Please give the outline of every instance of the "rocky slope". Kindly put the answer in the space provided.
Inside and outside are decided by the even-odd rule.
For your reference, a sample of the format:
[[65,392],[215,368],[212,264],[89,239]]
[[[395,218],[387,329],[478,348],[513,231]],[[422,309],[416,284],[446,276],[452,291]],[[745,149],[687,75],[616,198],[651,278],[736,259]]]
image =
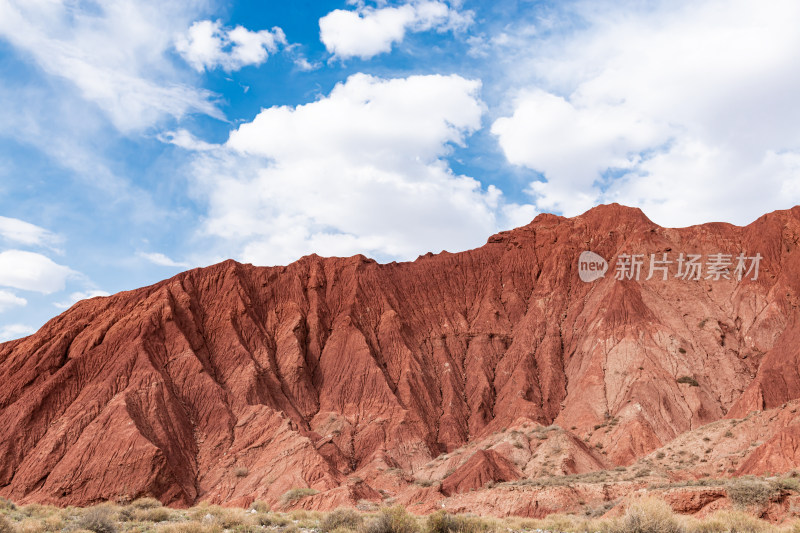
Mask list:
[[[408,263],[379,264],[365,257],[335,258],[306,257],[286,267],[256,267],[230,261],[184,273],[150,287],[80,302],[29,337],[0,346],[0,496],[23,502],[78,504],[149,494],[175,506],[204,501],[243,505],[260,498],[275,506],[317,508],[399,501],[427,510],[463,499],[472,511],[537,515],[565,500],[525,486],[526,480],[628,468],[631,473],[646,459],[656,471],[658,450],[729,420],[746,418],[747,437],[724,441],[737,463],[720,459],[705,474],[782,472],[800,465],[800,434],[791,401],[800,397],[800,252],[800,207],[766,215],[744,228],[718,223],[679,229],[660,228],[638,210],[609,204],[572,219],[542,214],[527,226],[492,236],[484,247],[461,253],[428,254]],[[759,275],[713,279],[676,278],[678,254],[717,254],[760,254]],[[587,284],[578,278],[578,256],[588,249],[610,260],[604,277]],[[644,254],[641,279],[614,279],[623,254]],[[673,259],[666,282],[659,271],[647,281],[650,253]],[[288,502],[280,498],[291,488],[311,487],[320,493]],[[644,474],[598,494],[607,501],[635,485]],[[682,476],[680,464],[661,465]]]

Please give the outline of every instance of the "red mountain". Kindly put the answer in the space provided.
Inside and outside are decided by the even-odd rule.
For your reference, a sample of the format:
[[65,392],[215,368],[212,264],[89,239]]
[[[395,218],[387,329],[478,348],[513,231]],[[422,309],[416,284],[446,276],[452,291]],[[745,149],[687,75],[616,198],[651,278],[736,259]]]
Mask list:
[[[496,496],[510,486],[547,475],[576,474],[638,464],[661,446],[734,419],[752,418],[754,437],[740,444],[745,456],[733,466],[709,451],[708,474],[787,470],[800,464],[797,418],[789,413],[800,394],[800,207],[765,215],[746,227],[715,223],[680,229],[660,228],[638,210],[609,204],[574,218],[540,215],[528,226],[493,235],[483,247],[462,253],[427,254],[413,262],[380,264],[364,257],[332,258],[308,256],[286,267],[258,267],[230,261],[184,273],[149,287],[79,302],[32,336],[0,345],[0,496],[23,502],[78,504],[149,494],[175,506],[204,501],[243,505],[260,498],[277,507],[290,488],[311,487],[320,493],[287,505],[322,508],[392,499],[436,507],[470,490],[479,509],[535,514],[529,501],[510,508]],[[610,261],[605,277],[587,283],[578,278],[578,256],[587,249]],[[699,280],[677,278],[679,255],[700,255],[705,269]],[[624,258],[641,254],[641,279],[615,279]],[[736,256],[760,257],[759,270],[737,280]],[[716,253],[730,254],[728,269],[715,281],[709,266]],[[650,258],[670,260],[666,281],[658,269],[648,281]],[[762,410],[775,410],[775,416],[757,417]]]

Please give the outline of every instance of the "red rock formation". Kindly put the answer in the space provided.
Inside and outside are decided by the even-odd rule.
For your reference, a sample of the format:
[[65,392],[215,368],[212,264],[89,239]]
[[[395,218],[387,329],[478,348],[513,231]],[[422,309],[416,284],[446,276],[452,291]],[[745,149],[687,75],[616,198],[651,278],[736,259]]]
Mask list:
[[463,465],[457,469],[442,482],[441,491],[445,496],[482,488],[489,483],[512,481],[523,477],[513,463],[493,450],[479,450]]
[[800,417],[796,417],[790,426],[780,429],[772,435],[762,430],[762,435],[766,434],[767,438],[766,442],[760,445],[747,457],[738,470],[737,474],[761,474],[766,472],[773,473],[779,473],[794,469],[800,464]]
[[[765,215],[745,228],[719,223],[672,230],[653,225],[639,210],[610,204],[571,219],[542,214],[527,226],[495,235],[481,248],[457,254],[426,255],[411,263],[379,264],[362,256],[325,259],[312,255],[285,267],[256,267],[231,261],[187,272],[147,288],[80,302],[32,336],[0,345],[0,495],[21,501],[79,504],[150,494],[177,506],[203,501],[244,504],[257,498],[276,505],[290,488],[310,487],[321,492],[296,506],[333,507],[348,499],[372,500],[422,493],[433,499],[440,489],[411,484],[418,472],[432,472],[432,460],[525,421],[562,427],[559,446],[522,448],[497,444],[494,453],[526,476],[569,473],[629,464],[685,433],[724,418],[777,407],[800,396],[798,304],[800,296],[800,207]],[[759,279],[691,281],[673,278],[647,280],[647,261],[640,280],[614,280],[615,257],[624,254],[732,253],[762,254]],[[742,466],[747,472],[798,466],[794,432],[764,447],[764,456]],[[587,249],[611,260],[608,274],[586,284],[577,277],[577,257]],[[525,500],[516,507],[535,516],[552,506]]]

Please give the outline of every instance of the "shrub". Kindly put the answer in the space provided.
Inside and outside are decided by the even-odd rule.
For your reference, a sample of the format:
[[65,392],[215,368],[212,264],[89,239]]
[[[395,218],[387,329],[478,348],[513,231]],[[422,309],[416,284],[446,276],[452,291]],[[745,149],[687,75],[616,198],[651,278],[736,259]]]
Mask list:
[[46,533],[43,525],[40,520],[35,519],[24,519],[16,525],[16,533]]
[[630,504],[625,514],[616,526],[616,533],[683,533],[685,529],[678,520],[669,505],[662,500],[650,497],[637,500]]
[[342,527],[349,530],[356,530],[361,526],[363,519],[360,513],[352,509],[340,508],[328,513],[323,519],[320,524],[320,529],[324,532],[331,532]]
[[199,521],[205,524],[216,524],[225,529],[231,529],[246,522],[246,517],[244,509],[224,508],[219,506],[202,504],[193,508],[189,511],[188,515],[192,520]]
[[450,514],[444,511],[438,511],[428,516],[426,523],[426,533],[481,533],[489,530],[489,525],[478,518]]
[[137,521],[154,522],[165,522],[170,520],[171,516],[169,509],[162,507],[155,508],[151,508],[138,510],[133,514]]
[[293,488],[288,491],[282,495],[281,500],[284,504],[288,504],[301,499],[317,494],[319,491],[309,488]]
[[677,379],[677,383],[685,384],[689,384],[691,386],[695,387],[699,387],[699,383],[693,377],[687,376],[682,376]]
[[319,523],[323,513],[316,511],[310,511],[303,509],[297,509],[290,512],[289,516],[295,523],[298,527],[308,529],[315,529],[319,527]]
[[250,509],[255,511],[259,513],[266,513],[270,511],[270,508],[268,504],[262,500],[256,500],[250,505]]
[[776,481],[775,484],[776,488],[783,490],[788,490],[798,492],[800,492],[800,479],[793,477],[786,477]]
[[0,498],[0,510],[16,510],[16,505],[11,501],[5,498],[1,497]]
[[[33,522],[36,524],[35,528],[37,531],[52,532],[59,532],[65,527],[65,523],[60,514],[54,514],[45,517],[37,521],[32,520],[27,522]],[[23,533],[26,529],[22,527],[17,527],[17,533]]]
[[720,533],[724,532],[739,533],[765,533],[772,530],[769,524],[746,513],[739,511],[718,511],[697,524],[695,530],[699,533]]
[[764,481],[752,479],[738,479],[728,483],[726,490],[729,498],[735,507],[740,509],[755,506],[761,506],[767,503],[776,491],[776,487]]
[[99,506],[88,509],[78,522],[80,528],[98,533],[116,533],[116,526],[113,519],[112,514],[109,508],[102,506]]
[[135,515],[138,511],[129,505],[126,506],[121,508],[118,513],[117,516],[118,521],[123,522],[127,522],[135,520]]
[[184,522],[171,523],[161,527],[157,531],[160,533],[221,533],[221,528],[215,524],[206,524],[196,521],[188,521]]
[[266,513],[261,515],[257,518],[259,524],[263,526],[275,526],[282,527],[288,525],[290,521],[286,518],[282,516],[275,514],[270,513]]
[[246,477],[249,473],[249,472],[248,468],[240,466],[241,467],[236,467],[234,470],[234,475],[241,478]]
[[47,506],[33,503],[20,507],[19,509],[24,516],[29,517],[42,517],[47,516],[53,513],[54,508]]
[[557,514],[552,514],[539,521],[539,525],[536,529],[542,529],[546,531],[576,531],[578,525],[579,519],[575,516],[556,513]]
[[241,524],[236,526],[231,530],[235,533],[257,533],[261,530],[260,526],[252,524]]
[[365,533],[419,533],[419,526],[414,517],[408,514],[402,506],[393,506],[395,507],[383,508],[379,514],[368,523],[365,529]]
[[242,509],[216,508],[217,511],[214,516],[216,523],[220,525],[224,529],[232,529],[238,526],[244,525],[246,521],[246,517]]
[[130,505],[134,508],[139,509],[150,509],[155,508],[162,507],[161,501],[151,497],[145,497],[134,500]]
[[15,533],[15,528],[5,516],[0,515],[0,533]]

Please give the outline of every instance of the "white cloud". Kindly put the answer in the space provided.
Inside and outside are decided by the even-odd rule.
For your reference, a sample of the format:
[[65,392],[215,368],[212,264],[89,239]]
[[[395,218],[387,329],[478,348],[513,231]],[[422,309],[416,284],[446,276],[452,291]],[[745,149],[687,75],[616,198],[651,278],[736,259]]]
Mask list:
[[154,1],[117,0],[93,4],[53,1],[0,0],[0,36],[34,59],[37,65],[48,74],[68,80],[77,87],[83,98],[98,105],[118,129],[125,132],[147,128],[169,116],[178,118],[195,111],[222,118],[209,92],[180,83],[167,55],[172,46],[173,35],[186,28],[191,17],[195,16],[200,2],[167,3]]
[[141,252],[136,254],[143,258],[156,265],[162,266],[173,267],[187,268],[190,266],[188,263],[175,261],[167,256],[161,253],[149,253]]
[[194,167],[198,195],[209,203],[205,232],[222,238],[227,246],[239,244],[238,258],[262,264],[286,263],[311,252],[327,255],[369,254],[381,258],[410,259],[429,250],[459,250],[482,244],[488,235],[530,209],[505,203],[498,188],[483,189],[475,178],[453,174],[444,159],[453,144],[459,144],[480,126],[484,107],[478,96],[481,83],[456,76],[418,76],[387,80],[359,74],[336,86],[328,96],[303,106],[266,108],[252,121],[232,132],[226,146],[215,152],[199,152]]
[[67,267],[56,263],[42,254],[18,250],[7,250],[0,253],[0,286],[9,287],[48,294],[63,290],[67,279],[77,274]]
[[7,325],[0,326],[0,342],[4,342],[20,338],[31,334],[36,331],[34,327],[22,324],[9,324]]
[[69,295],[69,300],[62,302],[57,302],[52,305],[60,309],[67,309],[79,301],[86,299],[97,297],[105,297],[111,295],[107,292],[102,290],[93,289],[93,290],[74,292]]
[[158,140],[162,142],[174,145],[192,151],[203,151],[214,150],[218,148],[218,145],[217,145],[203,141],[197,138],[188,131],[184,129],[178,129],[178,130],[166,132],[157,135]]
[[434,29],[441,32],[450,30],[461,31],[472,23],[473,15],[471,11],[460,12],[449,4],[438,0],[419,0],[396,7],[387,7],[375,8],[359,5],[355,11],[337,9],[327,14],[319,20],[320,38],[328,51],[338,57],[344,59],[352,57],[367,59],[381,53],[389,52],[394,44],[402,42],[407,32],[419,32]]
[[764,3],[711,1],[697,2],[665,2],[642,12],[625,3],[621,6],[575,3],[587,29],[538,41],[526,39],[496,45],[495,51],[509,52],[509,79],[522,80],[520,73],[530,73],[527,86],[516,94],[512,111],[494,122],[492,129],[509,161],[543,173],[545,181],[531,183],[530,191],[540,209],[557,210],[572,216],[599,202],[614,201],[640,206],[657,222],[667,225],[684,225],[716,219],[745,224],[766,211],[800,203],[800,112],[796,95],[800,93],[800,34],[796,30],[800,4],[789,0]]
[[0,290],[0,312],[3,312],[13,307],[19,307],[27,305],[27,301],[23,298],[19,297],[12,293],[4,290]]
[[14,218],[0,216],[0,237],[8,241],[30,246],[34,246],[51,245],[58,241],[57,237],[47,230],[33,224]]
[[237,26],[232,29],[223,27],[220,21],[205,20],[196,22],[182,35],[176,40],[175,48],[188,63],[197,71],[210,70],[220,67],[227,72],[235,71],[249,65],[259,65],[266,61],[269,55],[277,52],[279,45],[287,45],[285,34],[278,26],[271,30],[251,31],[241,26]]
[[322,65],[317,62],[312,63],[306,58],[302,56],[298,56],[294,59],[294,63],[301,71],[308,72],[313,71],[319,69]]

